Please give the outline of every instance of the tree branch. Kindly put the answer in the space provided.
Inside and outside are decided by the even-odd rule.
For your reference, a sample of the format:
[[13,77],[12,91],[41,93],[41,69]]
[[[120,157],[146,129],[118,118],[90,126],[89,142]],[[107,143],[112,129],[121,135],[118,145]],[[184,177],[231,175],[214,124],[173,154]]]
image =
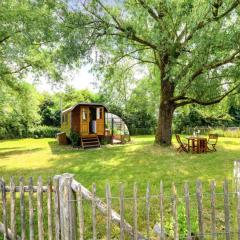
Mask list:
[[216,17],[213,17],[209,18],[205,21],[201,21],[194,27],[196,28],[193,28],[192,32],[187,36],[183,44],[184,45],[190,40],[191,40],[195,33],[199,30],[200,30],[212,22],[217,21],[221,19],[227,15],[235,9],[240,3],[240,1],[239,0],[235,0],[232,4],[225,12],[220,15]]
[[16,70],[12,71],[8,71],[1,73],[4,75],[9,75],[19,73],[24,70],[32,66],[32,64],[28,64],[24,66],[23,66]]
[[9,35],[0,40],[0,44],[1,44],[7,40],[12,36]]
[[[212,105],[218,103],[224,99],[226,97],[233,93],[233,91],[237,90],[240,86],[240,84],[237,84],[237,85],[222,95],[217,97],[216,98],[211,100],[205,101],[198,99],[191,98],[187,97],[182,97],[181,100],[185,100],[183,101],[175,104],[176,107],[185,106],[185,105],[194,103],[205,106]],[[180,98],[178,99],[179,101],[180,99]],[[235,94],[237,94],[236,92]]]
[[139,48],[141,49],[136,49],[130,52],[126,53],[119,57],[115,60],[114,60],[113,64],[115,64],[121,61],[123,58],[128,57],[132,57],[131,54],[142,51],[149,49],[150,48]]
[[99,16],[94,12],[90,11],[85,5],[84,3],[83,5],[84,9],[95,17],[102,21],[102,23],[106,24],[106,25],[114,27],[117,30],[125,34],[124,37],[139,43],[145,46],[149,46],[151,48],[155,50],[157,49],[157,46],[154,44],[138,36],[134,33],[129,34],[127,33],[127,29],[123,27],[118,19],[112,14],[110,12],[101,2],[102,1],[98,0],[98,2],[105,12],[111,17],[115,24],[110,24],[104,20],[104,19]]
[[[240,58],[240,50],[237,50],[231,55],[227,58],[224,59],[220,61],[213,62],[207,65],[201,67],[194,72],[190,78],[187,84],[185,85],[184,90],[184,92],[179,96],[185,96],[186,90],[188,90],[194,80],[199,76],[204,73],[205,70],[209,70],[217,68],[224,65],[228,63],[230,63],[239,58]],[[182,72],[186,73],[189,68],[188,65],[184,71]]]
[[144,0],[138,0],[138,1],[143,8],[147,10],[151,17],[158,22],[160,21],[158,20],[162,20],[161,19],[158,14],[155,13],[153,9],[149,6],[147,4]]

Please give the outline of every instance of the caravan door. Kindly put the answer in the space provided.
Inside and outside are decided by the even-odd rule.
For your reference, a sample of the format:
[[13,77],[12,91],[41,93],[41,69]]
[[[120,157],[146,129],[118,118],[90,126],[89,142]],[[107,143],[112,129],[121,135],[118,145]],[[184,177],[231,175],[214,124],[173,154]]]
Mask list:
[[105,123],[104,118],[105,118],[104,113],[104,107],[97,107],[96,110],[96,129],[97,135],[104,135],[104,130],[105,126],[104,128]]
[[81,107],[80,110],[80,134],[83,135],[88,135],[89,133],[89,120],[90,122],[89,113],[89,107]]

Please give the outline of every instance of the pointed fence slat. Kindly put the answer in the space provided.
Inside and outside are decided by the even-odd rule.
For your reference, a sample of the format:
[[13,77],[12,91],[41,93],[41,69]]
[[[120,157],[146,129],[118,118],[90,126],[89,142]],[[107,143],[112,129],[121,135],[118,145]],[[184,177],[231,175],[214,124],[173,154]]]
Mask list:
[[151,238],[150,237],[150,186],[148,182],[146,192],[146,223],[147,239]]
[[204,235],[203,218],[203,213],[202,196],[202,184],[200,180],[197,180],[196,185],[196,194],[197,200],[198,216],[199,233],[199,239],[202,240],[204,239]]
[[160,240],[165,240],[165,236],[164,221],[164,196],[163,187],[163,183],[161,180],[160,185],[160,190],[159,201],[160,207],[159,205],[160,209]]
[[10,215],[11,227],[12,235],[12,239],[14,239],[15,240],[17,236],[16,229],[16,199],[15,186],[14,179],[12,176],[10,179],[10,213],[11,211]]
[[[152,233],[150,226],[150,213],[160,210],[160,221],[158,221],[160,226],[160,231],[156,228],[158,236],[161,240],[169,236],[167,231],[164,236],[164,225],[163,182],[160,183],[160,194],[155,196],[150,194],[150,186],[148,182],[145,196],[138,196],[138,190],[135,182],[133,189],[133,197],[125,199],[133,199],[133,212],[131,213],[133,218],[133,227],[125,219],[124,198],[125,200],[123,183],[120,186],[120,196],[111,198],[111,189],[109,184],[106,185],[106,203],[96,196],[96,187],[94,183],[92,193],[79,183],[73,180],[64,185],[64,221],[65,219],[64,228],[59,226],[60,218],[60,210],[59,187],[58,178],[54,178],[53,187],[50,180],[45,188],[47,189],[46,195],[46,223],[48,226],[48,231],[44,236],[43,211],[43,187],[41,177],[38,181],[37,192],[37,201],[38,221],[34,222],[34,188],[32,178],[30,178],[28,186],[24,186],[23,178],[20,179],[19,186],[15,185],[13,178],[10,178],[10,186],[6,186],[4,180],[1,181],[2,215],[2,224],[0,221],[0,233],[3,233],[4,239],[19,239],[16,232],[16,192],[19,191],[20,210],[19,219],[19,233],[21,230],[21,239],[29,239],[31,240],[36,239],[37,235],[39,240],[47,239],[54,240],[52,239],[60,240],[60,233],[61,229],[65,229],[64,236],[70,236],[65,239],[76,239],[76,234],[69,235],[66,231],[75,231],[78,229],[79,240],[85,239],[87,235],[84,232],[84,213],[83,200],[89,201],[92,205],[92,214],[93,234],[93,239],[97,239],[98,235],[102,237],[102,231],[97,232],[97,222],[96,213],[97,207],[102,216],[106,216],[106,239],[110,240],[113,236],[111,231],[113,222],[120,227],[120,239],[122,240],[129,237],[137,240],[144,239],[150,239]],[[224,199],[224,214],[225,230],[221,232],[227,240],[231,239],[233,233],[236,233],[236,227],[238,227],[238,239],[240,240],[240,198],[239,187],[236,189],[237,205],[232,205],[236,209],[230,209],[230,199],[229,195],[234,193],[229,192],[229,184],[226,179],[223,183],[223,192],[216,193],[216,185],[213,180],[210,185],[210,208],[206,210],[206,220],[208,215],[212,217],[204,229],[203,199],[202,183],[199,179],[196,183],[196,194],[199,232],[197,239],[217,239],[216,222],[217,211],[216,204],[216,194],[222,195]],[[178,223],[178,199],[176,187],[173,182],[171,196],[166,196],[169,204],[171,200],[174,240],[183,239],[191,240],[196,238],[191,235],[192,229],[191,215],[190,195],[188,182],[184,184],[184,190],[185,212],[187,233],[186,236],[182,235]],[[146,214],[143,218],[144,223],[138,223],[138,207],[138,199],[145,199]],[[26,219],[25,192],[28,192],[29,226],[29,238],[26,235]],[[120,207],[120,215],[112,209],[112,199],[118,198]],[[151,206],[152,198],[156,198],[160,207],[156,209]],[[146,229],[146,236],[142,235],[138,232],[138,228]],[[54,221],[52,221],[53,215],[52,192],[54,192]],[[72,205],[77,206],[78,212],[69,210]],[[78,218],[79,222],[78,226],[71,224]],[[34,224],[38,224],[38,231],[34,232]],[[77,197],[77,203],[75,197],[70,197],[70,190],[73,195]],[[10,208],[7,210],[7,200],[9,200]],[[8,221],[8,213],[10,217],[9,223],[10,227],[7,227]],[[237,220],[238,225],[230,223],[234,223]],[[53,224],[55,224],[55,230],[53,230]],[[167,207],[165,211],[170,211]],[[10,213],[6,212],[10,209]],[[229,210],[237,212],[233,213]]]
[[210,188],[211,194],[211,231],[212,239],[215,240],[217,236],[216,233],[216,214],[215,209],[216,195],[215,191],[216,187],[216,185],[215,181],[212,181],[211,184],[211,190]]
[[133,204],[133,230],[134,240],[137,240],[138,238],[138,215],[137,211],[138,213],[137,198],[137,185],[138,184],[134,183],[133,194],[133,199],[134,197]]
[[189,186],[187,182],[184,185],[185,202],[185,209],[187,229],[187,239],[190,240],[192,239],[191,234],[191,227],[190,212],[190,201],[189,190]]
[[107,210],[106,227],[106,238],[107,240],[111,240],[111,227],[112,223],[111,214],[111,192],[110,185],[109,182],[106,186],[106,198]]
[[[80,185],[82,189],[82,191],[83,197],[85,201],[92,202],[93,198],[92,192],[91,192],[85,187],[80,183],[73,179],[71,186],[72,189],[75,193]],[[96,197],[96,206],[100,213],[104,215],[106,215],[106,211],[107,207],[106,208],[106,203],[100,199],[101,198]],[[132,238],[133,236],[134,231],[133,229],[134,227],[125,220],[124,223],[124,227],[125,233],[128,233]],[[112,209],[111,213],[111,217],[112,221],[113,222],[118,225],[120,225],[120,216],[116,211]],[[137,238],[140,240],[146,239],[142,233],[138,231],[137,233],[136,231]]]
[[172,185],[172,208],[173,220],[174,240],[178,240],[179,238],[178,226],[178,222],[177,205],[177,193],[176,188],[174,182]]
[[79,221],[78,227],[79,237],[80,240],[84,240],[84,218],[83,203],[81,187],[80,185],[76,193],[77,197],[77,209]]
[[60,212],[59,195],[59,180],[60,176],[58,175],[53,178],[54,194],[54,214],[55,230],[55,238],[56,240],[60,240],[60,234],[61,236],[60,227]]
[[2,177],[1,184],[1,189],[2,205],[2,214],[3,230],[3,234],[4,240],[7,240],[8,239],[8,235],[7,220],[7,202],[6,198],[5,183],[4,179]]
[[76,229],[77,224],[76,219],[76,211],[75,206],[76,206],[75,202],[76,200],[75,195],[72,190],[71,185],[73,178],[73,174],[64,173],[60,178],[60,198],[62,202],[60,202],[60,210],[61,222],[60,220],[61,225],[62,235],[62,239],[67,240],[75,240],[77,232]]
[[52,184],[51,179],[49,179],[47,187],[48,187],[47,197],[47,201],[48,217],[48,240],[52,240],[53,238],[52,221]]
[[96,224],[96,186],[97,185],[93,184],[92,189],[92,193],[93,197],[92,200],[92,228],[93,240],[96,240],[97,239]]
[[43,200],[42,183],[42,178],[40,177],[38,178],[38,182],[37,199],[38,216],[38,236],[39,240],[44,240],[44,236],[43,219]]
[[33,197],[33,181],[32,177],[30,177],[29,182],[29,238],[30,240],[34,240],[34,214]]
[[226,240],[230,240],[230,219],[229,204],[228,187],[228,183],[227,179],[225,179],[223,184],[224,194],[224,212],[225,222],[225,226]]
[[24,194],[24,180],[22,176],[20,179],[20,209],[21,225],[21,236],[22,240],[25,240],[26,238],[26,230],[25,213],[25,202],[24,197],[25,199]]
[[124,238],[124,186],[122,183],[120,186],[120,240],[123,240]]

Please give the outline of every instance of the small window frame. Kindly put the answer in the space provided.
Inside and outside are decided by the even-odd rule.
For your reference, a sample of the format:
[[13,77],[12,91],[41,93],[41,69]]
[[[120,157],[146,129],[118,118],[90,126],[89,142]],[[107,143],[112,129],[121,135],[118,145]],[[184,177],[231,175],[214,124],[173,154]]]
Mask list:
[[84,108],[82,108],[81,119],[81,120],[85,122],[86,120],[87,122],[87,110]]
[[103,108],[101,107],[97,107],[96,112],[96,119],[98,120],[102,120],[103,118]]

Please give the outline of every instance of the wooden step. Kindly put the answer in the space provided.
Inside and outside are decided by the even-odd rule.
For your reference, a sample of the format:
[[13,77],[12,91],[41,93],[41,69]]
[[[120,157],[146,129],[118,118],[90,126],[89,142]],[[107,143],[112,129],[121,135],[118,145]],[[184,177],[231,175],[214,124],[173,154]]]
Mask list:
[[98,142],[98,138],[83,138],[81,139],[85,141],[86,139],[88,141],[93,140],[97,140]]
[[98,138],[83,138],[85,139],[81,139],[84,141],[98,141]]
[[85,143],[83,144],[88,145],[99,145],[99,143],[97,142],[88,142],[87,144]]
[[84,143],[88,144],[92,143],[96,143],[99,144],[99,142],[97,141],[84,141]]
[[92,137],[82,137],[81,140],[81,145],[83,149],[90,148],[92,148],[101,147],[100,143],[99,138],[95,136],[90,136]]

